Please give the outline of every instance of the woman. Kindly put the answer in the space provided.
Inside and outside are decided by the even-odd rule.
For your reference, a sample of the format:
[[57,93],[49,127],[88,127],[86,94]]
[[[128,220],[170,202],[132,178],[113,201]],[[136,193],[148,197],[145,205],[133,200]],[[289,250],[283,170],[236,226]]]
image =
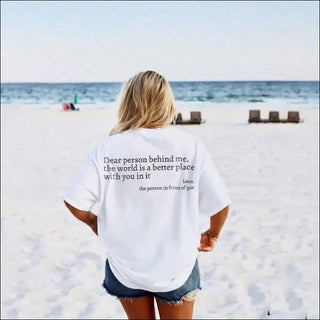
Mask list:
[[[228,213],[230,201],[225,186],[214,165],[207,150],[197,137],[169,125],[172,121],[176,112],[174,100],[170,86],[164,77],[153,71],[139,72],[126,83],[120,103],[118,115],[118,123],[107,138],[90,154],[85,165],[79,172],[65,192],[64,196],[65,204],[74,216],[90,226],[106,246],[107,256],[103,286],[109,294],[116,296],[120,301],[129,319],[155,319],[154,299],[157,304],[161,319],[191,319],[197,289],[200,289],[200,276],[197,258],[199,251],[212,251],[217,240]],[[210,228],[200,236],[198,230],[198,218],[200,212],[210,217]],[[98,217],[90,211],[97,202],[99,206]]]

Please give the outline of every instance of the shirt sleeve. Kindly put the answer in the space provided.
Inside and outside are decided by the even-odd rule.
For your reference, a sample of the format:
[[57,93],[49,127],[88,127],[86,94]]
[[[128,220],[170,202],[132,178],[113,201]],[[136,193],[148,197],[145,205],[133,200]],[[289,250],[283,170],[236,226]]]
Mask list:
[[230,204],[230,200],[226,186],[217,169],[209,153],[206,148],[202,144],[203,159],[202,168],[200,169],[199,188],[199,209],[201,213],[207,216],[211,216],[217,213]]
[[83,211],[90,211],[95,204],[99,201],[100,196],[100,184],[96,156],[96,151],[92,151],[89,155],[83,167],[79,170],[66,189],[63,195],[63,199],[71,205],[76,208]]

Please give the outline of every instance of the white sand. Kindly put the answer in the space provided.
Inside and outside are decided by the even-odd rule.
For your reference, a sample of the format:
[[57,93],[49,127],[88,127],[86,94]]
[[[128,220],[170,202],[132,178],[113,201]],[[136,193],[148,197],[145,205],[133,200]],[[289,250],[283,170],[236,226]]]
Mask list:
[[[263,319],[296,318],[304,319],[319,318],[319,267],[318,168],[318,109],[300,109],[300,116],[306,121],[301,124],[247,124],[248,108],[202,109],[202,114],[208,123],[198,126],[184,126],[183,128],[201,137],[209,149],[229,189],[232,201],[230,214],[215,250],[211,253],[200,253],[200,263],[203,290],[199,292],[194,312],[194,318],[251,318]],[[2,253],[1,260],[1,319],[43,318],[59,319],[63,318],[84,319],[125,318],[119,301],[105,293],[101,286],[104,274],[104,251],[102,245],[88,227],[79,222],[67,211],[61,200],[62,192],[91,149],[95,147],[112,127],[116,118],[115,111],[99,110],[83,110],[67,113],[52,109],[26,109],[8,108],[2,111],[1,142],[2,215],[1,224]],[[202,217],[201,223],[204,229],[208,222]],[[282,118],[286,116],[285,110],[280,112]],[[267,117],[267,111],[261,115]],[[267,316],[268,309],[272,315]]]

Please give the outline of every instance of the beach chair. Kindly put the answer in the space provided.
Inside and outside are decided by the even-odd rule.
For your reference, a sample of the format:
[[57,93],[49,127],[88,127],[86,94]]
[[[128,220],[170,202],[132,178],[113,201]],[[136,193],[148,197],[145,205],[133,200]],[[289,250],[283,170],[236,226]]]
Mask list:
[[270,111],[269,113],[269,117],[268,122],[274,123],[278,123],[280,122],[279,113],[278,111]]
[[286,122],[291,123],[295,123],[304,122],[302,121],[304,120],[300,119],[299,112],[297,111],[288,111],[288,116]]
[[183,121],[182,114],[180,113],[178,113],[176,119],[175,118],[175,123],[182,123]]
[[182,115],[181,113],[178,113],[175,117],[173,121],[172,120],[171,124],[184,124],[188,121],[183,120]]
[[192,124],[198,124],[205,123],[205,121],[201,116],[201,112],[197,111],[191,111],[190,114],[190,119],[188,120],[183,120],[182,115],[181,113],[178,113],[175,119],[172,123],[173,124],[179,124],[183,125],[183,124],[187,125]]
[[270,111],[269,114],[269,118],[267,119],[261,119],[261,123],[278,123],[283,122],[286,120],[281,120],[279,117],[279,112],[277,111]]
[[289,110],[287,119],[280,119],[278,111],[270,111],[269,114],[269,118],[267,119],[261,119],[260,116],[260,110],[249,110],[249,118],[248,122],[250,123],[254,122],[259,123],[295,123],[304,122],[303,119],[300,119],[298,111],[290,111]]
[[201,112],[199,111],[194,111],[190,112],[190,117],[189,124],[198,124],[205,123],[205,121],[201,116]]
[[248,122],[251,123],[260,123],[261,121],[260,114],[260,110],[249,110],[249,117]]

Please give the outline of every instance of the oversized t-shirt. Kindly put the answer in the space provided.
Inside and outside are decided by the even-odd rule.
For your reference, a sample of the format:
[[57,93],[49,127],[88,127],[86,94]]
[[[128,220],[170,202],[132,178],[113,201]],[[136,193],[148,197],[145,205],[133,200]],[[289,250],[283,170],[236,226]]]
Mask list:
[[230,203],[226,187],[217,170],[205,146],[196,136],[174,127],[154,129],[141,128],[130,130],[105,138],[89,156],[86,162],[64,193],[64,200],[79,210],[90,211],[93,206],[98,207],[98,235],[105,245],[111,270],[120,282],[130,288],[147,290],[153,292],[161,292],[173,290],[184,284],[191,272],[198,254],[197,248],[200,241],[198,222],[199,212],[209,217],[217,213]]

